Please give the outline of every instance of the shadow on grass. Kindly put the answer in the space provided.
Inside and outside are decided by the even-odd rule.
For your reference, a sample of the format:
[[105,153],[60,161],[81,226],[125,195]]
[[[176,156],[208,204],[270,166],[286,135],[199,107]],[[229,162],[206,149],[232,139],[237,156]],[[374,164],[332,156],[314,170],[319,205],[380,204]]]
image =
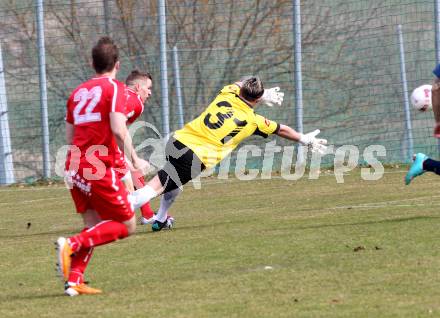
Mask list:
[[[348,223],[328,224],[320,224],[305,226],[294,226],[295,229],[307,229],[326,228],[350,226],[362,225],[407,222],[422,220],[440,219],[438,216],[414,216],[411,217],[388,219],[372,221]],[[69,229],[68,231],[64,230],[49,232],[40,232],[36,233],[22,234],[0,235],[0,239],[8,239],[32,237],[45,236],[63,236],[68,237],[76,234],[80,232],[80,229],[75,230]],[[196,224],[194,225],[187,225],[174,228],[170,230],[163,230],[159,232],[154,232],[151,230],[151,226],[147,227],[138,225],[138,230],[131,236],[135,237],[147,235],[158,235],[163,232],[178,232],[192,230],[196,229],[200,230],[202,225]],[[245,221],[241,222],[233,221],[235,222],[228,221],[224,222],[216,222],[204,224],[202,229],[206,230],[220,226],[229,226],[232,224],[241,223],[245,223]]]
[[62,291],[60,288],[60,292],[44,294],[32,295],[16,295],[12,296],[0,297],[0,303],[4,303],[13,301],[22,300],[44,299],[52,298],[67,297]]
[[310,229],[335,227],[352,226],[362,225],[377,224],[395,223],[406,222],[416,221],[421,220],[440,219],[440,217],[434,216],[416,216],[412,217],[409,217],[389,219],[373,221],[360,222],[350,223],[326,224],[320,224],[307,226],[303,226],[295,227],[297,229]]
[[[78,234],[81,230],[81,228],[74,229],[70,228],[72,229],[63,230],[40,232],[31,233],[13,234],[0,235],[0,239],[11,239],[31,237],[48,236],[52,236],[56,237],[60,236],[69,237]],[[145,225],[137,225],[137,229],[135,233],[130,236],[134,237],[146,235],[157,235],[162,232],[171,232],[198,229],[200,230],[202,225],[200,224],[195,224],[193,225],[188,225],[176,227],[170,230],[164,230],[157,232],[153,232],[150,225],[145,228]],[[228,221],[224,222],[214,222],[206,224],[203,224],[203,229],[207,229],[212,228],[219,226],[226,226],[230,225],[234,223],[244,223],[245,221],[241,222],[233,221],[235,222]]]
[[28,237],[49,236],[71,236],[75,234],[79,233],[80,230],[77,231],[70,229],[68,230],[62,230],[50,232],[42,232],[30,233],[16,234],[4,235],[0,235],[0,239],[5,239],[24,238]]
[[234,221],[215,222],[201,223],[195,223],[194,225],[190,225],[174,226],[171,230],[165,229],[167,230],[162,230],[158,232],[154,232],[151,230],[151,226],[149,226],[146,230],[144,229],[140,231],[138,231],[133,235],[153,234],[157,234],[163,232],[177,232],[198,229],[196,230],[203,231],[207,231],[211,230],[216,227],[221,226],[231,226],[231,224],[242,224],[249,223],[249,220],[238,221],[234,220]]

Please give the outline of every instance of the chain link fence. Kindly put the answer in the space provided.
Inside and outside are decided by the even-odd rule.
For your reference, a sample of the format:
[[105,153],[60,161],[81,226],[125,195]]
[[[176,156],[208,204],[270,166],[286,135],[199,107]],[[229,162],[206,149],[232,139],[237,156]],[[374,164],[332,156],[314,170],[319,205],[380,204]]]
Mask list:
[[[153,74],[153,94],[142,117],[163,133],[168,122],[170,131],[178,129],[182,120],[186,122],[198,116],[222,87],[246,75],[258,73],[267,87],[280,86],[285,93],[284,105],[280,108],[258,107],[257,112],[271,119],[294,127],[298,93],[295,89],[295,43],[299,36],[294,31],[295,1],[279,0],[203,0],[167,1],[165,9],[167,78],[161,70],[159,12],[160,0],[53,0],[42,3],[44,33],[50,163],[49,175],[54,176],[54,162],[57,151],[64,143],[64,124],[65,104],[69,94],[77,85],[93,75],[90,60],[91,46],[103,35],[111,35],[120,47],[122,68],[118,76],[122,81],[134,67]],[[402,25],[407,84],[410,91],[415,87],[432,81],[432,70],[436,63],[436,20],[435,1],[406,0],[368,1],[325,0],[321,1],[301,1],[301,19],[303,127],[305,132],[320,127],[323,136],[335,145],[357,145],[361,150],[372,144],[385,145],[388,155],[380,160],[388,163],[409,162],[409,150],[422,151],[435,157],[438,152],[437,141],[432,137],[433,113],[417,113],[411,109],[409,128],[405,115],[401,65],[397,27]],[[43,154],[44,146],[40,81],[37,16],[38,1],[10,0],[0,2],[0,40],[3,70],[0,74],[1,132],[0,164],[3,168],[0,183],[19,182],[45,176]],[[162,91],[165,78],[168,83],[169,114],[164,116]],[[252,138],[246,142],[263,146],[270,140]],[[247,161],[250,166],[261,166],[262,158]],[[324,162],[331,164],[331,155],[324,157]],[[277,145],[288,145],[285,141],[277,140]],[[138,138],[148,138],[148,131]],[[409,147],[411,136],[414,149]]]

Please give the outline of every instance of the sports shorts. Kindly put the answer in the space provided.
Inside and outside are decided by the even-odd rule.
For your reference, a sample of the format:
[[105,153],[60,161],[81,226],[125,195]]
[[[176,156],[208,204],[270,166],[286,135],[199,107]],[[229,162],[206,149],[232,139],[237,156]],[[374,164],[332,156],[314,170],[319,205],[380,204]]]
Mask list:
[[181,187],[185,184],[199,175],[206,167],[192,150],[182,143],[171,137],[166,146],[165,152],[166,158],[166,162],[163,168],[157,173],[162,185],[165,188],[164,193],[169,192]]
[[116,174],[116,176],[122,180],[125,178],[131,178],[130,174],[129,176],[130,170],[125,160],[126,159],[122,157],[122,160],[115,161],[114,166],[113,168]]
[[68,174],[68,182],[71,187],[70,192],[78,213],[84,213],[89,209],[93,209],[98,213],[102,220],[112,220],[122,222],[129,220],[134,216],[134,212],[133,207],[128,198],[129,193],[113,168],[106,168],[104,176],[98,180],[87,180],[82,174],[82,169],[79,169],[79,172],[71,171]]

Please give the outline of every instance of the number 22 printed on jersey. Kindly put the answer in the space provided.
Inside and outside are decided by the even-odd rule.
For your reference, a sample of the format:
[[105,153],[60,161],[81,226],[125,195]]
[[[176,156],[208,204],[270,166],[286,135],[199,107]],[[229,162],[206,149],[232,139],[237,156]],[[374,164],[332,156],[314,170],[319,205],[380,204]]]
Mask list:
[[[73,112],[74,122],[75,125],[80,124],[91,122],[97,122],[101,121],[101,113],[93,111],[101,98],[102,92],[102,88],[99,86],[94,86],[90,91],[86,88],[82,88],[78,90],[74,96],[73,102],[79,102],[75,107]],[[81,115],[81,113],[84,108],[86,109]]]

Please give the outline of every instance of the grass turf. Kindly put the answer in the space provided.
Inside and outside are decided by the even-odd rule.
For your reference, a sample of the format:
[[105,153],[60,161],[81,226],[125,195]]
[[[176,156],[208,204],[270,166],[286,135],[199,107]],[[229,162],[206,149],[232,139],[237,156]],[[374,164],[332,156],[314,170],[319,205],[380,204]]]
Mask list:
[[440,218],[440,195],[435,190],[439,179],[430,173],[418,178],[409,186],[403,186],[403,172],[389,169],[380,181],[362,181],[359,171],[346,176],[344,184],[337,184],[333,176],[323,176],[316,180],[302,179],[296,182],[280,179],[248,181],[210,179],[204,182],[201,190],[194,190],[189,184],[171,210],[177,221],[174,230],[155,233],[140,226],[136,235],[116,243],[97,248],[87,272],[92,287],[104,289],[101,296],[63,297],[63,285],[55,276],[55,253],[52,242],[60,235],[69,236],[81,230],[80,218],[76,215],[68,191],[59,186],[0,189],[0,276],[0,317],[147,317],[420,317],[440,315],[440,250],[438,246]]

